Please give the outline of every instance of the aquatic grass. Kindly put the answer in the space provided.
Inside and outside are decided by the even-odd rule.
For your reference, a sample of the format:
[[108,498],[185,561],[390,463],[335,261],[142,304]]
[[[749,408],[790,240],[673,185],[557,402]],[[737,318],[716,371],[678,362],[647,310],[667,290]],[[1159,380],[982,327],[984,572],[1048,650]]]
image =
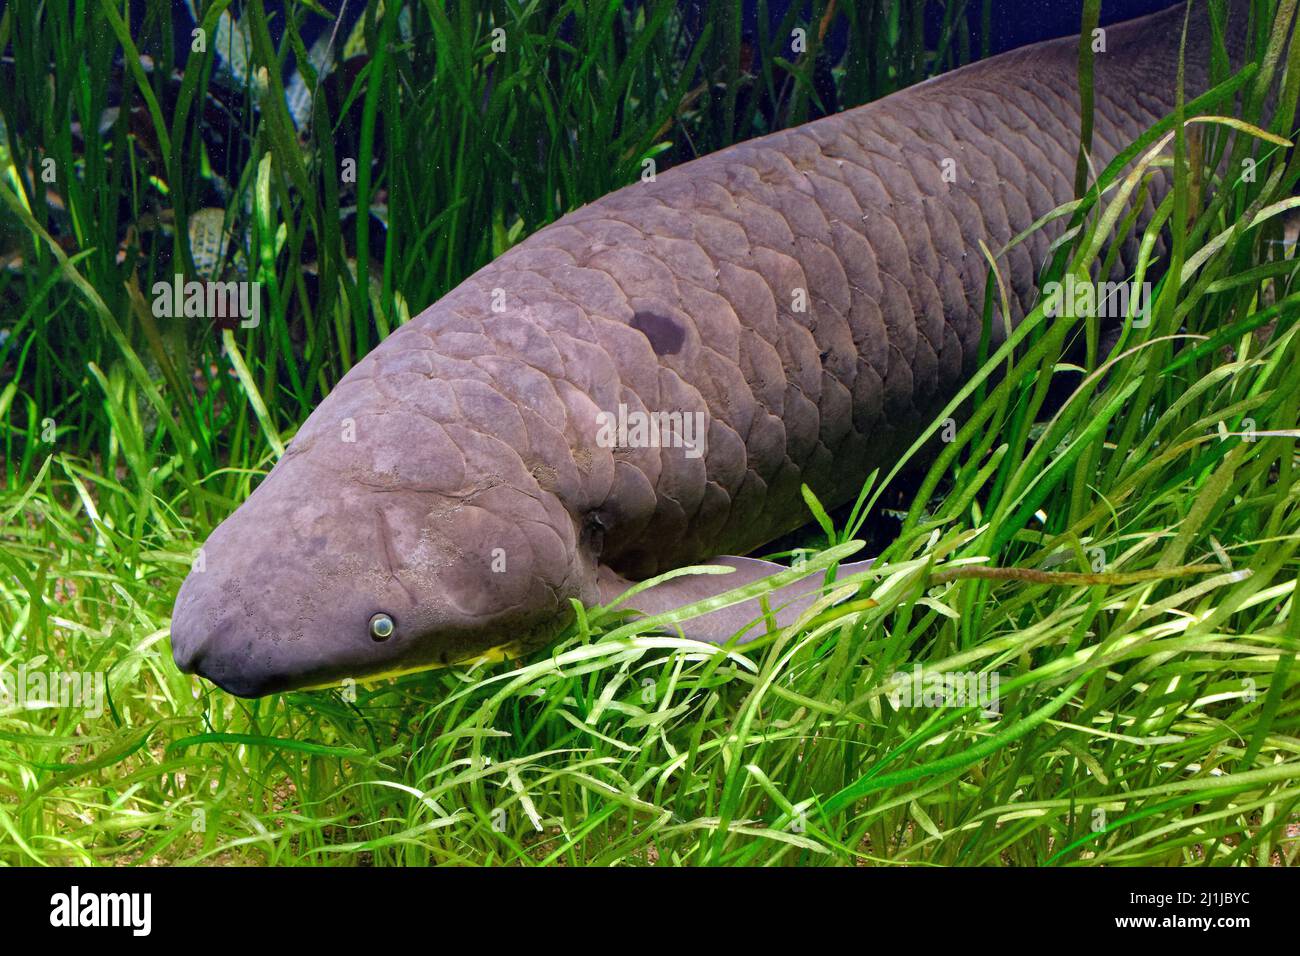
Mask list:
[[[1093,318],[1047,322],[1042,302],[950,409],[961,422],[919,485],[900,486],[901,468],[872,476],[852,512],[827,513],[809,493],[808,567],[831,566],[869,536],[873,568],[839,580],[795,628],[721,651],[591,608],[556,645],[523,661],[243,702],[175,671],[166,632],[174,595],[207,532],[252,488],[321,393],[391,328],[508,245],[574,206],[637,178],[647,158],[664,165],[813,114],[822,95],[814,73],[824,4],[790,12],[746,72],[736,5],[715,3],[696,39],[671,4],[410,5],[410,32],[372,3],[336,39],[367,52],[301,81],[318,90],[304,131],[283,97],[314,12],[292,3],[279,15],[254,2],[239,11],[249,25],[249,81],[237,91],[213,61],[171,77],[180,55],[120,7],[11,5],[0,16],[0,45],[23,83],[0,83],[5,154],[0,198],[22,266],[0,270],[4,312],[0,394],[0,663],[7,672],[99,672],[107,689],[102,713],[0,700],[0,861],[7,864],[536,865],[1293,865],[1300,835],[1297,411],[1300,395],[1293,248],[1276,242],[1299,171],[1285,122],[1262,111],[1271,84],[1293,105],[1299,74],[1283,34],[1249,66],[1143,137],[1120,162],[1090,174],[1042,282],[1109,272],[1101,237],[1132,230],[1143,183],[1124,169],[1168,136],[1182,143],[1147,165],[1174,170],[1175,191],[1140,242],[1160,280],[1149,324],[1132,315],[1108,354]],[[265,278],[274,298],[261,329],[206,329],[141,313],[154,281],[196,269],[186,217],[218,201],[239,240],[223,268]],[[853,4],[846,15],[855,51],[834,77],[842,106],[882,94],[963,57],[952,33],[927,52],[916,33],[918,4]],[[896,676],[997,674],[999,708],[905,706]],[[807,28],[812,54],[790,63],[776,58],[794,24]],[[212,116],[240,115],[232,150],[211,151]],[[1255,160],[1255,177],[1225,176],[1209,202],[1193,183]],[[901,490],[906,506],[886,535],[875,524]],[[152,64],[126,63],[118,20]],[[1238,92],[1251,91],[1232,126],[1194,119],[1232,115]],[[490,30],[500,23],[518,42],[493,52]],[[1081,346],[1097,371],[1069,377]],[[63,173],[50,185],[36,175],[47,156]],[[146,4],[146,20],[170,23],[167,5]],[[1068,382],[1064,402],[1048,403],[1050,382]],[[357,158],[356,184],[331,173]],[[1184,267],[1168,271],[1171,229]]]

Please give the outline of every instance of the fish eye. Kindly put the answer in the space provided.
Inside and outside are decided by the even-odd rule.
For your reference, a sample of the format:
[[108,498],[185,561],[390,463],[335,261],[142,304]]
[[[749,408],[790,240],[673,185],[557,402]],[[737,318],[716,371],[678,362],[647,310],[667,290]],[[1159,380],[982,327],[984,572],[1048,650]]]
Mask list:
[[369,623],[369,632],[372,638],[377,641],[385,641],[391,636],[394,630],[394,623],[391,617],[380,611],[372,616]]

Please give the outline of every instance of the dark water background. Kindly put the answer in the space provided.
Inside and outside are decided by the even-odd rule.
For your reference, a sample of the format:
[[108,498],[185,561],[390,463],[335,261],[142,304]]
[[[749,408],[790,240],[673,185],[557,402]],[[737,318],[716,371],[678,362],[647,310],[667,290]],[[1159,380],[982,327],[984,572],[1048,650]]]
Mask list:
[[[991,8],[989,44],[989,54],[993,55],[1034,42],[1078,33],[1083,9],[1083,0],[995,0]],[[1147,14],[1176,5],[1172,0],[1103,0],[1101,7],[1101,24],[1105,25]],[[982,27],[984,0],[969,0],[965,13],[972,52],[981,50],[984,37]],[[927,45],[936,44],[943,21],[944,6],[936,0],[928,4],[926,17]],[[843,54],[846,38],[846,15],[839,13],[835,27],[827,34],[827,48],[833,60]],[[754,0],[744,0],[743,30],[746,39],[757,36],[760,5]],[[687,13],[687,22],[700,28],[707,5],[706,0],[685,0],[680,5]],[[786,0],[768,0],[767,6],[772,29],[779,24],[792,4]]]
[[[1041,40],[1077,33],[1084,0],[994,0],[987,46],[991,55]],[[1174,0],[1102,0],[1101,23],[1106,25],[1174,6]],[[193,23],[185,0],[173,0],[173,27],[178,63],[183,63]],[[982,13],[984,0],[969,0],[966,12],[971,51],[983,49]],[[833,60],[843,55],[847,35],[845,15],[841,12],[827,38],[827,51]],[[708,0],[681,0],[687,26],[695,32],[704,27]],[[743,38],[757,38],[760,9],[759,0],[743,0]],[[364,0],[351,0],[344,10],[339,32],[345,38],[365,10]],[[333,24],[319,17],[308,17],[302,33],[308,47],[318,36],[333,29]],[[943,6],[936,0],[927,7],[927,39],[937,38],[943,19]],[[266,2],[273,39],[279,44],[283,24],[282,3]],[[132,32],[138,39],[149,32],[143,21],[146,14],[144,3],[131,5]],[[790,0],[767,0],[768,17],[773,27],[780,23],[791,5]],[[336,14],[343,6],[342,0],[326,0],[320,5]],[[233,4],[230,12],[238,14],[238,4]]]

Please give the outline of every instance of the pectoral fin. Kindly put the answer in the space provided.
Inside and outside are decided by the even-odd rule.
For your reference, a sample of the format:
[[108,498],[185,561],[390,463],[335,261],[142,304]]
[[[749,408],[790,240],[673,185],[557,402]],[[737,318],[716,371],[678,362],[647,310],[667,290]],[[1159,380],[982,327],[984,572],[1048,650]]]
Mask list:
[[[731,573],[690,573],[670,578],[620,601],[625,592],[635,584],[603,566],[600,570],[601,601],[607,606],[618,602],[616,610],[633,609],[647,616],[660,615],[705,600],[718,604],[718,609],[666,625],[667,630],[679,629],[690,639],[724,645],[744,629],[740,644],[768,634],[770,621],[777,629],[789,626],[823,594],[824,569],[817,569],[764,594],[770,613],[765,616],[760,597],[736,598],[730,592],[778,574],[789,575],[793,569],[775,563],[747,557],[721,556],[701,563],[732,568]],[[837,577],[842,578],[869,568],[873,560],[838,565]]]

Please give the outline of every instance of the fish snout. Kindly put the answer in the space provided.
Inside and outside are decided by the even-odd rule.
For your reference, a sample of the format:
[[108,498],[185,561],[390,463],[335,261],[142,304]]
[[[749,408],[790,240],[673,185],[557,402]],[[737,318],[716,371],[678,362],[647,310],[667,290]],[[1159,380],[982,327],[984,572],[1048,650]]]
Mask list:
[[173,658],[181,671],[201,677],[227,692],[240,697],[255,698],[289,689],[296,683],[291,668],[278,666],[271,660],[261,662],[235,646],[231,640],[233,628],[228,624],[209,631],[191,630],[185,625],[178,627],[173,624]]
[[173,659],[182,672],[203,677],[228,692],[243,697],[257,697],[274,691],[274,673],[248,668],[245,654],[242,661],[237,649],[238,627],[234,612],[206,607],[205,601],[183,587],[173,612],[171,632]]
[[[171,628],[171,638],[173,658],[178,668],[184,673],[197,673],[215,631],[203,623],[193,592],[192,582],[188,577],[183,584],[173,609]],[[219,629],[231,626],[228,620],[221,622]]]

